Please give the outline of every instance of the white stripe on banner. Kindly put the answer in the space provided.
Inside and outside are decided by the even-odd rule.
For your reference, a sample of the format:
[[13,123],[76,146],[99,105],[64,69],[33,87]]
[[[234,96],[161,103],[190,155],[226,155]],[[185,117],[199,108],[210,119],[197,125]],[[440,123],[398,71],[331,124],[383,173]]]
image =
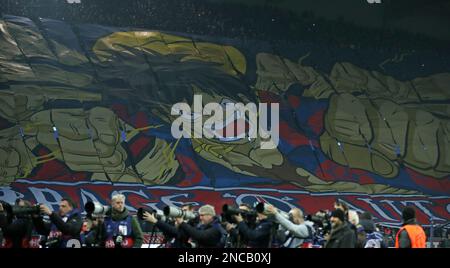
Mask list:
[[[307,194],[311,196],[334,196],[338,193],[334,192],[318,193],[312,193],[307,191],[297,190],[288,190],[268,188],[235,187],[222,187],[224,188],[216,187],[218,188],[203,186],[184,187],[166,186],[148,186],[136,184],[128,183],[115,183],[114,186],[125,187],[138,187],[145,188],[151,190],[174,190],[178,191],[195,190],[217,191],[221,192],[225,191],[229,191],[242,190],[256,192],[275,192],[287,194]],[[106,185],[110,186],[112,183],[106,182],[60,182],[40,180],[41,181],[32,181],[24,179],[20,179],[15,181],[15,183],[21,183],[34,185],[38,184],[51,185],[70,186],[89,185]],[[450,196],[430,196],[414,194],[409,195],[403,194],[373,194],[355,193],[351,193],[339,192],[338,194],[343,196],[346,195],[356,196],[383,197],[426,197],[430,199],[435,199],[450,198]]]

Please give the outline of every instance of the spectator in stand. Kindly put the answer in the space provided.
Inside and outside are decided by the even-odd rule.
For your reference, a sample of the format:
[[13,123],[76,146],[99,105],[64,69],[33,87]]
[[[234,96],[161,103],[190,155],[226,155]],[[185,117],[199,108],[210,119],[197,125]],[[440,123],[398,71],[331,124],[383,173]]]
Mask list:
[[360,215],[359,219],[359,223],[357,226],[357,248],[385,248],[386,244],[384,240],[383,234],[376,230],[376,227],[371,215],[370,212],[365,212]]
[[345,218],[345,213],[341,209],[337,209],[332,212],[330,220],[331,221],[332,229],[328,240],[325,245],[325,248],[355,248],[356,244],[356,239],[354,231],[351,230]]
[[447,229],[446,236],[441,242],[439,247],[444,248],[450,248],[450,229]]

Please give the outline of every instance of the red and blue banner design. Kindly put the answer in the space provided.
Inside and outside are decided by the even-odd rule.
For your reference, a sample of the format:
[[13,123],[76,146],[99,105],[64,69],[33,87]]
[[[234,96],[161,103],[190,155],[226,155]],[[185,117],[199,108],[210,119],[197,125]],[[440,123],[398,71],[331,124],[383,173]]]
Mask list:
[[374,215],[376,221],[382,225],[396,227],[401,226],[401,209],[406,206],[414,206],[417,210],[417,220],[426,226],[432,222],[436,224],[443,223],[450,217],[450,203],[448,197],[405,196],[401,195],[363,195],[340,193],[338,196],[334,193],[313,194],[287,186],[283,189],[275,189],[263,186],[255,187],[233,187],[215,188],[198,186],[194,187],[152,186],[138,186],[131,184],[118,184],[113,186],[104,182],[81,182],[75,183],[63,182],[18,180],[9,187],[0,188],[0,199],[12,202],[19,197],[23,197],[36,203],[43,203],[51,206],[57,211],[60,198],[64,196],[69,196],[82,206],[88,201],[96,201],[106,205],[110,203],[110,198],[113,193],[118,192],[123,193],[126,197],[126,206],[134,214],[139,207],[158,209],[162,209],[166,206],[180,206],[189,202],[197,208],[202,205],[209,204],[215,206],[217,215],[221,213],[221,209],[224,204],[233,205],[243,203],[254,204],[258,202],[266,202],[274,205],[283,211],[287,211],[291,208],[298,207],[305,211],[305,215],[313,214],[320,210],[332,210],[334,202],[338,199],[348,203],[350,208],[359,212],[368,211]]

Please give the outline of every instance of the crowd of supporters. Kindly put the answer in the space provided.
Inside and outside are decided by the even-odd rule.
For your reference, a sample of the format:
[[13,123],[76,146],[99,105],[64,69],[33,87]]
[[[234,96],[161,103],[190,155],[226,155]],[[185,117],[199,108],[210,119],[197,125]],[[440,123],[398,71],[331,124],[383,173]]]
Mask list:
[[88,23],[127,27],[135,27],[202,35],[242,39],[262,40],[272,42],[287,42],[291,43],[306,42],[317,42],[340,47],[414,50],[415,49],[432,49],[448,47],[448,42],[435,40],[423,35],[407,33],[399,30],[360,27],[341,18],[337,20],[328,20],[316,17],[312,11],[305,11],[299,14],[292,11],[279,9],[270,5],[252,6],[229,2],[216,2],[200,0],[83,0],[77,4],[70,4],[65,0],[4,0],[5,4],[0,7],[1,13],[33,18],[38,17],[57,19],[72,23]]

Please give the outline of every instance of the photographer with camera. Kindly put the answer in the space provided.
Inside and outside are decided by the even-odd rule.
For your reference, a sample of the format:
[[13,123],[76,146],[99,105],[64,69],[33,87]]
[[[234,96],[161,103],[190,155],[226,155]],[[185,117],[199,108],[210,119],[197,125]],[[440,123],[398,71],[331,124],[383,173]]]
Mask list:
[[237,224],[238,229],[242,237],[248,241],[247,247],[252,248],[270,248],[272,245],[273,230],[274,225],[273,221],[269,220],[267,214],[266,206],[267,205],[263,204],[262,209],[256,209],[256,225],[254,229],[249,226],[244,219],[241,213],[233,216]]
[[285,231],[286,238],[282,246],[286,248],[308,248],[312,247],[314,235],[315,232],[313,227],[314,223],[309,221],[305,221],[303,213],[300,209],[296,208],[291,209],[288,214],[288,219],[283,215],[273,205],[269,205],[267,209],[268,213],[274,215],[276,223],[277,221]]
[[[157,214],[157,211],[144,211],[142,214],[142,219],[153,224],[163,233],[167,242],[165,246],[169,248],[191,248],[195,246],[191,243],[190,243],[188,234],[182,230],[180,230],[171,222],[166,221],[164,218]],[[193,206],[189,204],[184,204],[186,205],[181,206],[181,213],[179,212],[176,214],[182,214],[184,219],[187,220],[187,223],[193,227],[197,226],[198,222],[198,217],[196,217],[193,209]],[[169,213],[175,209],[166,208],[165,211]],[[186,215],[194,215],[194,218],[190,217],[186,218]],[[170,216],[169,214],[165,216]]]
[[3,233],[3,241],[1,241],[0,248],[39,248],[39,239],[37,236],[33,236],[34,227],[31,218],[31,212],[38,212],[38,207],[33,207],[30,202],[20,198],[15,201],[15,206],[0,202],[0,227]]
[[87,248],[97,248],[101,246],[102,242],[101,238],[103,228],[104,218],[106,214],[111,210],[111,206],[106,206],[97,202],[89,201],[85,203],[84,208],[86,212],[85,218],[83,218],[83,222],[82,229],[80,233],[80,238],[82,247]]
[[309,221],[313,222],[315,231],[314,242],[314,246],[323,247],[328,239],[330,235],[331,229],[331,225],[330,218],[331,212],[327,210],[319,210],[313,215],[308,215],[306,218],[307,221]]
[[226,205],[228,204],[223,205],[222,220],[222,224],[228,233],[227,239],[225,247],[230,248],[246,248],[248,245],[248,241],[239,231],[237,227],[237,223],[234,218],[234,215],[238,214],[242,214],[244,221],[246,222],[250,229],[254,229],[256,225],[256,213],[249,204],[241,203],[237,209],[233,207]]
[[72,199],[67,197],[61,199],[58,213],[50,210],[47,206],[42,204],[39,206],[41,214],[49,216],[51,222],[44,222],[43,217],[40,215],[35,214],[31,217],[38,233],[47,236],[47,241],[44,247],[61,248],[81,247],[80,238],[80,233],[82,225],[82,217],[76,205]]
[[227,235],[225,229],[221,225],[219,220],[216,216],[215,210],[213,206],[209,205],[204,205],[198,210],[200,223],[195,228],[189,224],[181,217],[175,218],[175,224],[179,230],[183,232],[190,238],[194,240],[199,248],[223,248],[225,244],[226,236]]
[[111,208],[106,214],[106,216],[102,226],[100,240],[106,248],[140,248],[143,241],[143,233],[136,217],[130,215],[125,205],[125,196],[122,194],[117,194],[113,196],[112,195]]
[[101,230],[100,226],[103,222],[102,216],[100,215],[88,215],[83,221],[82,229],[80,233],[80,239],[82,247],[87,248],[95,248],[100,247],[100,235],[99,230]]

